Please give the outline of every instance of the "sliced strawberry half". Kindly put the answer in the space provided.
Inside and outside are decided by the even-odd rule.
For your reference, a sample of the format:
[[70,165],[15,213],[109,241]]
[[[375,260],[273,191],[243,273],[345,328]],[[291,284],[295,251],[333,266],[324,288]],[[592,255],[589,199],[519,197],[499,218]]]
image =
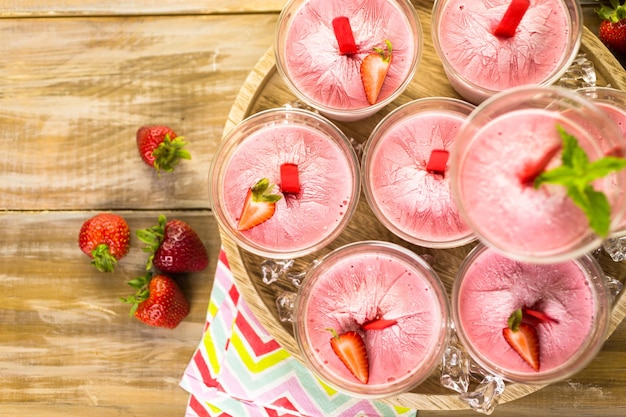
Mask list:
[[545,152],[541,158],[535,161],[529,162],[526,163],[518,175],[519,180],[522,185],[532,185],[537,177],[546,170],[547,166],[562,148],[562,144],[556,144]]
[[367,384],[369,379],[369,365],[367,353],[363,340],[357,332],[351,331],[340,334],[330,327],[328,330],[332,333],[330,344],[333,350],[340,360],[345,365],[355,378],[359,380],[362,384]]
[[368,102],[372,105],[376,103],[392,61],[392,46],[390,41],[385,41],[386,48],[374,48],[374,52],[372,52],[365,57],[361,64],[360,73],[365,92]]
[[283,196],[273,193],[274,187],[267,178],[263,178],[253,185],[248,191],[244,203],[238,224],[238,230],[242,231],[250,229],[266,221],[274,215],[275,211],[275,203]]
[[394,319],[375,318],[375,319],[366,322],[362,324],[361,328],[364,330],[382,330],[386,328],[396,324],[398,322]]
[[539,346],[539,339],[535,327],[527,323],[522,322],[523,314],[521,308],[512,313],[508,320],[508,327],[503,329],[503,336],[507,342],[516,353],[532,368],[536,371],[540,369]]
[[298,194],[300,191],[300,185],[299,178],[298,165],[291,163],[285,163],[280,166],[281,185],[280,183],[281,192],[285,193]]

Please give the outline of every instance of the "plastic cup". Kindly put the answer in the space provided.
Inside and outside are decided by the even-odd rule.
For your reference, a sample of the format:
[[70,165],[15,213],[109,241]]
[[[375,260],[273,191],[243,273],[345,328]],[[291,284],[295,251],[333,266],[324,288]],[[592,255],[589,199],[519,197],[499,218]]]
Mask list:
[[583,19],[581,7],[577,0],[546,0],[532,1],[512,37],[505,38],[494,35],[494,31],[512,0],[499,0],[488,2],[480,0],[435,0],[432,11],[432,37],[434,46],[452,87],[463,97],[476,105],[498,92],[522,85],[550,85],[557,81],[572,63],[578,53],[582,37]]
[[441,97],[432,97],[413,101],[398,108],[386,116],[373,130],[364,148],[361,173],[364,193],[374,214],[390,231],[410,243],[433,248],[448,248],[461,246],[475,239],[473,232],[461,218],[450,190],[450,176],[448,171],[428,171],[428,163],[433,152],[451,152],[454,147],[454,141],[463,121],[474,109],[473,105],[456,99]]
[[[438,366],[449,336],[449,312],[447,295],[437,275],[421,257],[402,247],[388,242],[366,241],[346,245],[328,254],[309,270],[296,296],[294,328],[295,337],[307,367],[328,384],[338,390],[353,396],[367,398],[379,398],[392,396],[408,390],[424,381]],[[366,384],[354,376],[335,354],[330,344],[333,335],[329,329],[333,329],[339,335],[352,331],[360,335],[365,345],[368,357],[369,378]],[[365,324],[378,318],[397,321],[388,327],[382,329],[364,330]]]
[[[279,17],[274,46],[277,70],[288,87],[298,99],[331,119],[343,121],[355,121],[372,115],[396,99],[406,88],[412,80],[421,57],[423,39],[422,28],[413,4],[406,0],[291,0],[284,7]],[[360,75],[361,61],[376,48],[386,48],[387,39],[391,44],[393,56],[389,70],[377,100],[373,106],[368,102]],[[331,21],[341,15],[349,19],[357,50],[355,54],[341,54]]]
[[[596,355],[601,348],[606,337],[610,320],[611,298],[606,286],[603,272],[593,257],[587,255],[578,259],[552,264],[530,264],[510,259],[479,243],[466,258],[460,268],[453,286],[451,308],[457,334],[464,348],[473,360],[487,371],[508,381],[529,384],[548,384],[566,379],[584,368]],[[539,357],[539,369],[535,370],[516,353],[503,336],[503,331],[512,312],[523,307],[545,315],[545,319],[534,319],[529,314],[524,320],[537,332]]]
[[[345,228],[357,206],[360,190],[360,175],[357,157],[348,139],[335,125],[323,117],[310,111],[299,109],[278,108],[264,111],[253,115],[242,121],[227,134],[216,151],[210,171],[210,203],[220,228],[241,247],[251,252],[269,259],[292,259],[309,254],[322,248],[336,238]],[[266,221],[248,230],[239,230],[238,223],[248,191],[261,178],[267,178],[281,198],[276,202],[274,214]],[[300,188],[298,193],[285,193],[281,187],[281,167],[284,163],[297,165]]]
[[[559,126],[575,137],[591,162],[602,157],[611,150],[624,148],[624,140],[615,123],[589,100],[574,92],[560,87],[519,87],[497,94],[478,106],[466,120],[457,136],[455,148],[450,159],[452,191],[462,216],[482,242],[510,257],[527,262],[548,263],[577,258],[601,246],[603,237],[596,234],[590,226],[588,218],[567,194],[567,187],[548,183],[536,189],[531,181],[526,183],[522,178],[542,163],[541,172],[561,165],[562,138],[557,130]],[[610,220],[612,229],[621,222],[624,210],[624,194],[622,190],[626,180],[625,169],[595,181],[592,186],[605,194],[611,207]]]
[[[576,90],[576,91],[591,100],[613,120],[618,126],[626,142],[626,92],[608,87],[586,87]],[[611,234],[612,237],[621,237],[626,236],[626,218],[622,218],[622,222],[615,227]],[[621,154],[622,157],[626,156]]]

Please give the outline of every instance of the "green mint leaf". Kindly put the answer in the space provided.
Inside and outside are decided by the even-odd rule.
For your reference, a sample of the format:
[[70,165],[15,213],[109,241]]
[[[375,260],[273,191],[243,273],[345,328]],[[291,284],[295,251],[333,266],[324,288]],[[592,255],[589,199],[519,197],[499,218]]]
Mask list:
[[582,209],[589,221],[590,226],[594,232],[600,236],[604,237],[608,234],[610,226],[610,216],[611,210],[609,202],[604,193],[594,190],[590,184],[582,189],[574,187],[568,189],[568,196],[573,200],[576,205]]
[[537,176],[534,182],[534,187],[537,188],[543,183],[559,184],[567,187],[574,183],[579,177],[578,173],[571,168],[563,165],[561,165],[550,170],[542,172],[539,176]]
[[582,148],[580,147],[576,138],[568,133],[559,125],[556,126],[563,142],[562,161],[563,165],[579,170],[584,170],[589,162],[588,157]]
[[611,208],[606,195],[602,192],[594,190],[592,182],[604,177],[611,173],[626,168],[626,159],[610,156],[606,156],[591,163],[587,155],[574,136],[566,132],[561,126],[557,124],[557,129],[563,142],[561,159],[562,165],[542,173],[535,179],[534,186],[536,188],[545,183],[561,185],[567,187],[567,194],[572,200],[584,213],[588,219],[590,228],[599,236],[605,237],[609,234]]
[[597,179],[602,178],[609,174],[620,170],[626,167],[626,159],[610,156],[606,156],[589,164],[587,171],[585,175],[587,182],[591,182]]

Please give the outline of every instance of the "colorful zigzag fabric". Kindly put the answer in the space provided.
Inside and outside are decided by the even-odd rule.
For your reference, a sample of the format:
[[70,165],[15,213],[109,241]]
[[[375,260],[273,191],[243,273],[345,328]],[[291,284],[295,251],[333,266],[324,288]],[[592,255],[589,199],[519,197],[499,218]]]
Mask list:
[[200,343],[186,369],[179,385],[190,393],[186,417],[323,417],[327,416],[346,417],[415,417],[418,411],[388,405],[381,402],[354,398],[336,391],[318,379],[276,342],[255,317],[237,290],[223,249],[219,259],[208,309],[205,329]]

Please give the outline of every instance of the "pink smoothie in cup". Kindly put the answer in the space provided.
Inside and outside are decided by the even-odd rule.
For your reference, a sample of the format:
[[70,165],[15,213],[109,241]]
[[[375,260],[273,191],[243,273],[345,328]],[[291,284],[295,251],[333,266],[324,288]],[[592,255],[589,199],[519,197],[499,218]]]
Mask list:
[[[454,285],[452,299],[452,309],[457,331],[464,346],[477,363],[494,373],[512,381],[528,383],[547,383],[564,378],[581,369],[594,357],[604,341],[609,322],[610,306],[602,272],[598,264],[589,256],[576,260],[553,264],[530,264],[512,260],[480,244],[470,254],[461,267]],[[528,321],[537,331],[539,350],[539,371],[535,370],[516,353],[502,335],[510,314],[519,308],[529,308],[544,315],[549,319]]]
[[[587,87],[576,90],[577,92],[590,99],[604,112],[616,123],[626,142],[626,92],[608,87]],[[611,234],[615,237],[626,235],[626,216]]]
[[[338,235],[347,223],[356,206],[360,189],[358,162],[350,143],[340,130],[323,118],[311,112],[294,109],[273,109],[252,116],[241,123],[224,139],[214,159],[211,176],[211,202],[220,226],[243,247],[255,253],[271,258],[284,259],[303,255],[319,249]],[[275,213],[266,221],[248,230],[239,231],[237,227],[248,189],[262,178],[267,178],[281,198],[276,202]],[[295,194],[281,192],[281,164],[297,164],[301,192]]]
[[[384,397],[405,391],[427,378],[437,366],[447,339],[448,310],[446,293],[433,270],[419,257],[406,249],[391,243],[370,241],[347,245],[332,252],[308,272],[296,299],[294,330],[297,341],[308,366],[330,385],[349,394],[362,397]],[[332,336],[330,327],[340,334],[354,330],[360,334],[366,347],[369,365],[369,381],[365,384],[356,379],[343,364],[332,349],[329,342]],[[388,327],[378,330],[364,330],[362,325],[377,318],[397,321]]]
[[434,45],[453,88],[468,101],[478,104],[496,92],[520,85],[546,85],[554,83],[570,65],[578,52],[582,35],[582,14],[580,6],[576,0],[530,0],[530,5],[512,37],[506,38],[495,36],[494,31],[512,0],[435,0],[432,14],[432,32]]
[[[298,98],[333,119],[351,121],[369,116],[388,104],[400,94],[411,81],[421,54],[422,38],[421,26],[414,8],[408,0],[292,0],[285,5],[279,19],[275,47],[277,68],[288,86]],[[366,97],[360,73],[360,65],[364,58],[376,48],[384,48],[387,40],[391,43],[393,58],[376,104],[370,105]],[[332,24],[333,20],[341,16],[348,17],[358,52],[354,54],[341,54]]]
[[451,151],[454,145],[454,139],[464,119],[475,107],[457,99],[443,98],[425,98],[408,103],[395,110],[379,123],[372,133],[365,147],[362,166],[364,193],[374,213],[384,225],[401,238],[418,245],[440,248],[460,246],[474,239],[473,233],[461,218],[450,191],[450,177],[448,172],[429,171],[427,167],[433,151]]
[[[593,104],[575,93],[556,87],[520,87],[500,94],[483,103],[469,116],[457,137],[455,152],[451,155],[452,184],[453,194],[464,219],[483,242],[513,258],[535,262],[553,262],[577,257],[598,247],[603,240],[590,229],[588,219],[580,208],[568,197],[566,187],[547,183],[538,189],[520,179],[527,167],[539,162],[554,149],[558,151],[547,161],[544,171],[561,165],[561,154],[558,150],[562,140],[556,126],[562,127],[568,134],[575,136],[591,161],[604,157],[606,144],[621,144],[622,138],[615,125]],[[623,212],[623,195],[619,191],[624,180],[624,171],[593,183],[596,190],[605,192],[613,211],[611,218],[619,221]],[[596,128],[591,131],[578,122],[583,119]],[[602,129],[603,145],[599,145],[596,134]]]

